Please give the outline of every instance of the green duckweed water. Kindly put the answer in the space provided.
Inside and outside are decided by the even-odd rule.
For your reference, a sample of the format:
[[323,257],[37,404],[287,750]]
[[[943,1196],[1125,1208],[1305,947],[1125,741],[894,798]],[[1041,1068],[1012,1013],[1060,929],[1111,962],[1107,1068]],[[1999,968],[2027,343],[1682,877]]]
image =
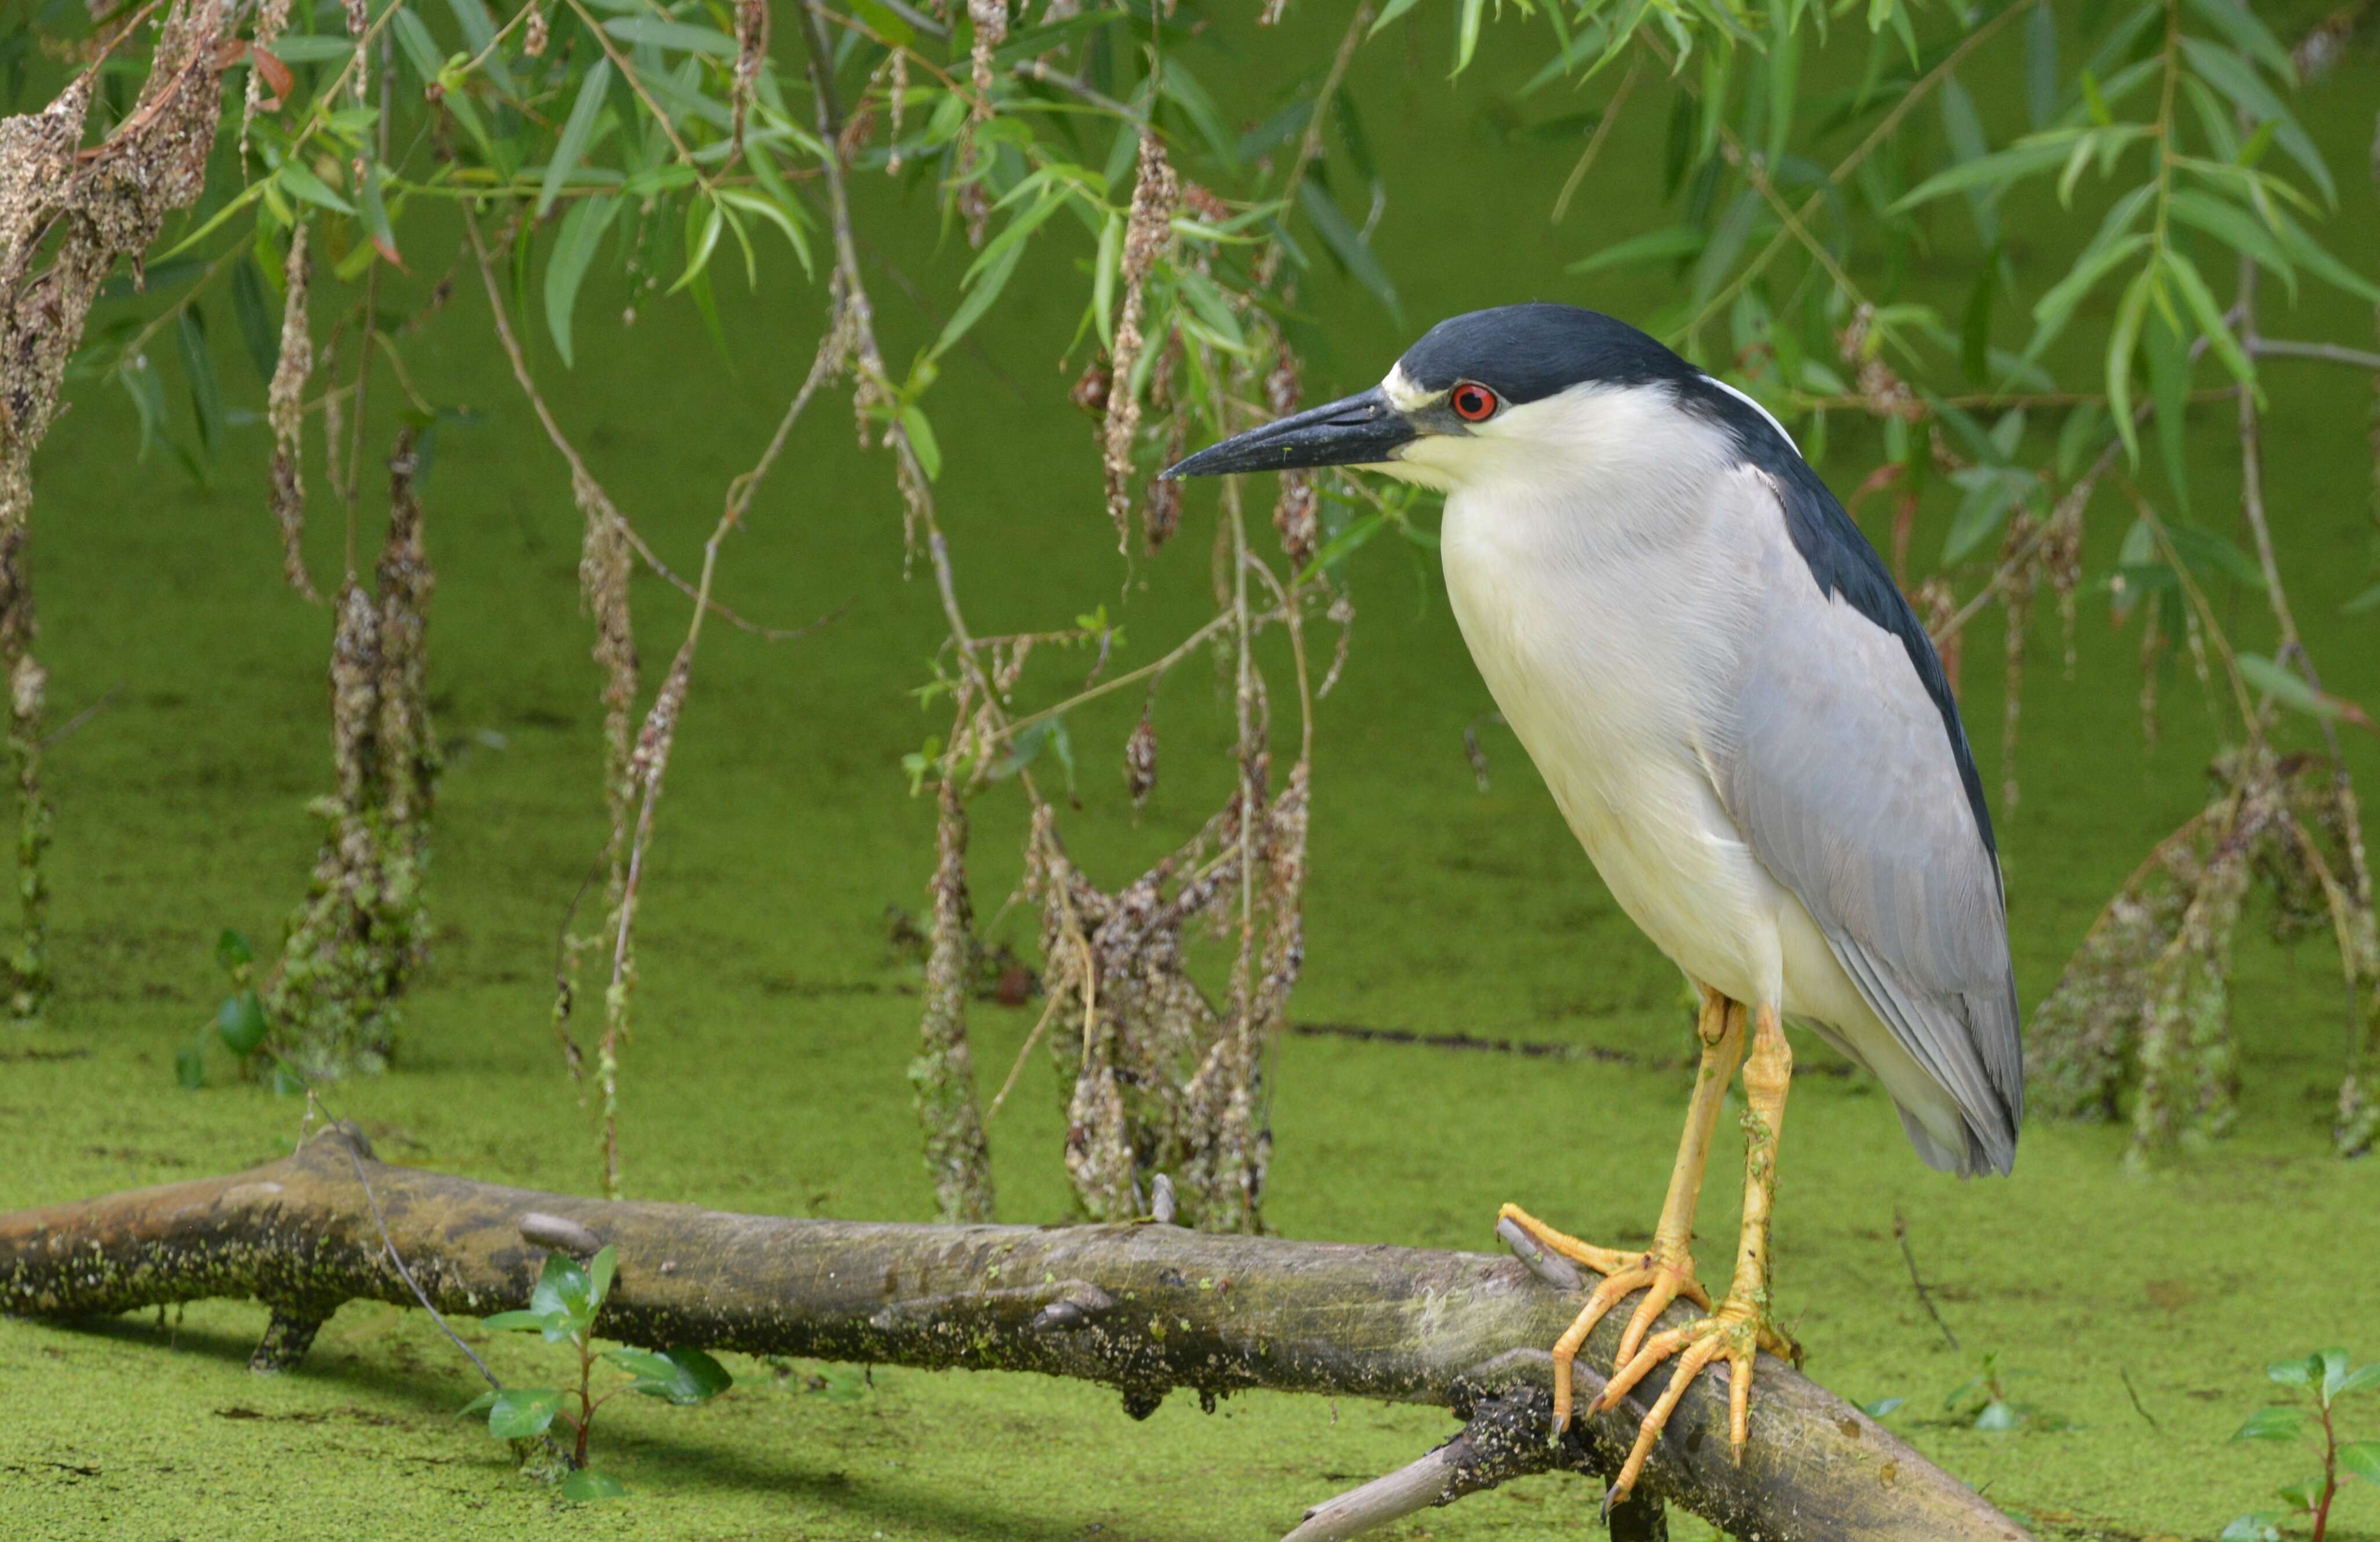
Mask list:
[[[476,1378],[417,1313],[349,1305],[294,1375],[247,1372],[263,1309],[229,1303],[78,1327],[0,1321],[0,1535],[29,1537],[619,1536],[1067,1542],[1274,1537],[1310,1502],[1419,1453],[1451,1428],[1439,1412],[1252,1394],[1204,1417],[1187,1397],[1135,1425],[1104,1390],[1014,1376],[884,1372],[853,1399],[737,1357],[735,1390],[698,1411],[626,1400],[605,1413],[596,1444],[631,1500],[579,1510],[523,1477],[461,1406]],[[2341,1341],[2380,1354],[2380,1168],[2326,1153],[2345,1016],[2328,947],[2282,951],[2251,929],[2236,977],[2245,1084],[2237,1135],[2139,1178],[2119,1171],[2120,1129],[2031,1124],[2012,1180],[1961,1184],[1919,1166],[1881,1094],[1862,1080],[1804,1077],[1792,1099],[1775,1245],[1779,1305],[1819,1379],[1852,1399],[1905,1398],[1891,1425],[2049,1536],[2208,1536],[2306,1463],[2280,1448],[2226,1446],[2275,1356]],[[622,1132],[630,1194],[783,1214],[923,1219],[930,1205],[903,1074],[915,1032],[917,971],[885,945],[885,906],[919,907],[932,822],[896,765],[938,723],[906,699],[941,633],[929,585],[905,582],[889,472],[822,404],[725,559],[725,600],[771,623],[837,617],[808,639],[772,645],[722,627],[707,636],[653,854]],[[327,763],[321,675],[330,618],[284,592],[263,499],[261,430],[236,439],[218,489],[196,492],[162,454],[136,464],[129,410],[86,386],[40,463],[38,584],[58,717],[115,693],[52,758],[58,997],[48,1027],[0,1032],[0,1207],[46,1203],[269,1160],[296,1135],[300,1103],[236,1082],[183,1092],[172,1063],[220,992],[210,953],[225,926],[270,940],[302,890]],[[425,498],[440,578],[431,628],[436,710],[451,753],[434,832],[435,960],[409,1000],[397,1070],[334,1093],[390,1160],[586,1193],[600,1170],[547,1021],[556,927],[601,842],[597,689],[576,597],[577,516],[463,287],[412,358],[425,392],[486,414],[443,434]],[[1304,1021],[1502,1034],[1682,1056],[1677,979],[1604,894],[1516,746],[1491,730],[1492,790],[1475,790],[1459,735],[1487,705],[1426,560],[1382,541],[1357,559],[1363,609],[1345,680],[1320,715]],[[1481,1248],[1505,1198],[1607,1242],[1644,1236],[1659,1203],[1689,1073],[1293,1038],[1278,1049],[1271,1224],[1288,1235]],[[937,394],[944,508],[976,627],[1002,631],[1121,603],[1140,659],[1196,621],[1207,516],[1123,589],[1097,500],[1096,458],[1053,358],[1072,325],[1068,254],[1042,256]],[[1538,295],[1640,313],[1662,297],[1658,281],[1567,280],[1560,264],[1633,228],[1658,188],[1660,124],[1628,121],[1564,228],[1543,214],[1575,144],[1500,137],[1497,102],[1531,67],[1495,32],[1475,75],[1448,89],[1439,39],[1371,50],[1354,77],[1395,192],[1379,240],[1412,318]],[[2148,846],[2198,805],[2211,732],[2186,672],[2168,680],[2163,741],[2143,744],[2130,634],[2085,597],[2078,679],[2061,681],[2046,606],[2024,708],[2022,804],[2000,812],[2023,995],[2037,1002],[2099,905]],[[735,372],[673,304],[620,331],[582,322],[579,372],[542,360],[555,401],[623,506],[672,560],[692,565],[726,478],[747,461],[809,356],[820,297],[778,263],[760,297],[725,296]],[[2380,702],[2380,648],[2338,604],[2367,582],[2366,382],[2344,371],[2272,366],[2271,495],[2299,613],[2335,690]],[[1224,703],[1194,663],[1160,706],[1163,783],[1137,829],[1113,770],[1132,704],[1077,715],[1085,806],[1064,826],[1077,856],[1112,883],[1193,826],[1228,785]],[[1037,1065],[992,1130],[1003,1219],[1063,1219],[1059,1100]],[[1572,1535],[1592,1524],[1587,1486],[1540,1478],[1404,1524],[1402,1538]],[[1332,344],[1308,395],[1371,380],[1407,337],[1367,297],[1325,280],[1307,298]],[[2361,52],[2311,99],[2310,118],[2337,165],[2360,164],[2380,70]],[[2013,1433],[1975,1433],[1941,1407],[1989,1351],[2041,1419]],[[1988,785],[1998,786],[1998,617],[1968,638],[1963,697]],[[978,817],[979,911],[990,917],[1016,870],[1014,795],[995,791]],[[2216,406],[2196,438],[2195,487],[2212,518],[2233,489],[2229,407]],[[1212,77],[1324,43],[1336,21],[1308,13],[1281,44],[1240,27]],[[682,635],[685,602],[648,577],[635,591],[649,675]],[[982,1003],[974,1014],[980,1075],[1002,1075],[1033,1015]],[[2359,340],[2361,308],[2311,290],[2272,329]],[[924,205],[886,261],[946,289],[965,254],[933,249]],[[880,267],[877,297],[896,356],[937,328]],[[2379,231],[2369,190],[2350,178],[2334,241],[2367,266]],[[482,1350],[508,1381],[559,1378],[544,1346],[496,1335]],[[1916,289],[1955,304],[1971,261],[1949,224]],[[1912,1293],[1893,1232],[1897,1214],[1963,1352],[1949,1349]],[[1721,1160],[1701,1220],[1706,1257],[1724,1258],[1735,1186]],[[1840,431],[1825,470],[1840,489],[1864,472],[1874,446]],[[2380,1536],[2380,1499],[2350,1494],[2335,1536]],[[320,513],[310,542],[318,575],[335,571],[341,532]],[[2104,571],[2120,517],[2095,513],[2092,571]],[[1030,917],[1006,911],[988,935],[1026,947]],[[2352,744],[2367,796],[2380,791],[2380,755]],[[1074,677],[1071,659],[1033,678],[1051,697]],[[2240,633],[2267,630],[2242,595]]]

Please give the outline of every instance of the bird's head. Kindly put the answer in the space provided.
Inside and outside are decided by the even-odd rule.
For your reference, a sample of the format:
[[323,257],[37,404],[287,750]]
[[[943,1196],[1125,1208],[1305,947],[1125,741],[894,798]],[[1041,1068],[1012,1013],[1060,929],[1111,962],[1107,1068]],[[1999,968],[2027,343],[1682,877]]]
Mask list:
[[1249,431],[1191,455],[1162,473],[1166,479],[1334,466],[1357,466],[1446,491],[1499,476],[1537,476],[1584,461],[1671,455],[1694,442],[1722,446],[1769,427],[1789,450],[1791,442],[1762,407],[1633,327],[1599,312],[1537,301],[1471,312],[1439,322],[1406,352],[1378,386]]

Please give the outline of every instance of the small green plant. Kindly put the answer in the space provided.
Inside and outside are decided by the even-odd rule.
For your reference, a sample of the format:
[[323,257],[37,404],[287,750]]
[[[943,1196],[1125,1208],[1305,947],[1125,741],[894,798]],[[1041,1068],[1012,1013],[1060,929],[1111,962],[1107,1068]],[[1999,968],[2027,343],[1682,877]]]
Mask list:
[[2042,1413],[2031,1404],[2016,1402],[2008,1394],[2007,1382],[2034,1373],[2022,1370],[2002,1371],[1994,1351],[1983,1354],[1981,1370],[1946,1396],[1942,1407],[1959,1423],[1980,1432],[2003,1433],[2024,1427],[2039,1431],[2057,1431],[2070,1427],[2069,1420],[2058,1415]]
[[[707,1402],[733,1385],[730,1374],[712,1357],[698,1349],[593,1348],[592,1327],[617,1273],[616,1249],[605,1245],[587,1265],[560,1253],[547,1255],[528,1309],[504,1312],[481,1320],[489,1330],[540,1331],[549,1342],[569,1342],[577,1357],[576,1388],[508,1388],[485,1393],[461,1410],[465,1415],[485,1411],[491,1435],[510,1441],[544,1438],[558,1418],[574,1432],[570,1472],[560,1487],[565,1499],[589,1502],[625,1495],[625,1485],[587,1464],[590,1432],[598,1410],[620,1392],[632,1391],[684,1406]],[[608,1361],[631,1378],[597,1394],[591,1383],[597,1361]],[[565,1407],[575,1397],[576,1414]]]
[[2252,1512],[2234,1519],[2220,1535],[2223,1542],[2276,1542],[2301,1522],[2310,1523],[2312,1542],[2325,1542],[2332,1508],[2343,1484],[2358,1479],[2380,1485],[2380,1439],[2340,1443],[2335,1417],[2337,1402],[2349,1394],[2380,1386],[2380,1361],[2351,1369],[2347,1350],[2331,1348],[2270,1365],[2265,1371],[2270,1381],[2301,1394],[2298,1405],[2260,1408],[2231,1437],[2232,1440],[2296,1441],[2321,1460],[2321,1472],[2277,1491],[2283,1508]]
[[251,978],[256,956],[250,941],[238,930],[225,929],[219,938],[214,959],[230,981],[232,991],[222,1002],[214,1018],[200,1028],[195,1040],[176,1054],[176,1079],[187,1088],[196,1089],[205,1085],[207,1050],[211,1043],[219,1043],[233,1055],[243,1077],[252,1078],[270,1063],[274,1089],[285,1094],[302,1089],[303,1083],[265,1047],[269,1026],[266,1011]]

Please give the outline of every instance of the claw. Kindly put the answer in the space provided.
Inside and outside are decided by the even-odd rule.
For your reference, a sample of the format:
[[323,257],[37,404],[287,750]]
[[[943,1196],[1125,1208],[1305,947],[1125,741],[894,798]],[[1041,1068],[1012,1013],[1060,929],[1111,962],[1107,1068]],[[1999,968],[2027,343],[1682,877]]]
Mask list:
[[1509,1203],[1501,1206],[1498,1219],[1514,1220],[1545,1248],[1595,1270],[1598,1274],[1609,1276],[1637,1264],[1641,1256],[1596,1246],[1547,1225],[1516,1205]]
[[1508,1203],[1500,1211],[1500,1220],[1512,1220],[1546,1249],[1587,1266],[1604,1275],[1552,1351],[1554,1369],[1553,1437],[1558,1439],[1569,1426],[1573,1408],[1573,1368],[1575,1358],[1597,1326],[1626,1296],[1640,1290],[1645,1293],[1622,1338],[1619,1357],[1624,1363],[1663,1310],[1676,1299],[1690,1299],[1708,1313],[1710,1301],[1695,1278],[1690,1253],[1657,1242],[1654,1251],[1632,1254],[1594,1246],[1546,1225],[1518,1207]]
[[1742,1463],[1749,1435],[1749,1401],[1752,1380],[1749,1362],[1739,1364],[1731,1359],[1730,1366],[1730,1433],[1731,1458],[1738,1466]]
[[1714,1361],[1725,1357],[1729,1374],[1730,1439],[1733,1458],[1740,1463],[1748,1441],[1750,1392],[1755,1354],[1768,1339],[1783,1342],[1755,1308],[1730,1299],[1709,1316],[1684,1327],[1654,1335],[1615,1369],[1595,1411],[1610,1409],[1659,1365],[1674,1356],[1676,1361],[1668,1383],[1641,1424],[1628,1457],[1607,1490],[1607,1506],[1626,1498],[1690,1382]]

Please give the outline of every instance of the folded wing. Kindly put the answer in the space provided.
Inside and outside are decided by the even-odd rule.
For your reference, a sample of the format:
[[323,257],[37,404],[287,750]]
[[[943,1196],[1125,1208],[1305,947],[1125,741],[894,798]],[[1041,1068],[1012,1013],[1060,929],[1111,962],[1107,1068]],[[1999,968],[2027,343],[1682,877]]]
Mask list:
[[1877,557],[1822,483],[1796,457],[1761,476],[1775,493],[1791,539],[1774,553],[1753,620],[1719,770],[1723,797],[1761,862],[1803,902],[1863,997],[1925,1071],[1954,1098],[1966,1126],[1966,1150],[1944,1151],[1903,1111],[1919,1151],[1938,1165],[2006,1173],[2012,1164],[2022,1104],[2022,1045],[1998,858],[1972,756],[1934,649]]

